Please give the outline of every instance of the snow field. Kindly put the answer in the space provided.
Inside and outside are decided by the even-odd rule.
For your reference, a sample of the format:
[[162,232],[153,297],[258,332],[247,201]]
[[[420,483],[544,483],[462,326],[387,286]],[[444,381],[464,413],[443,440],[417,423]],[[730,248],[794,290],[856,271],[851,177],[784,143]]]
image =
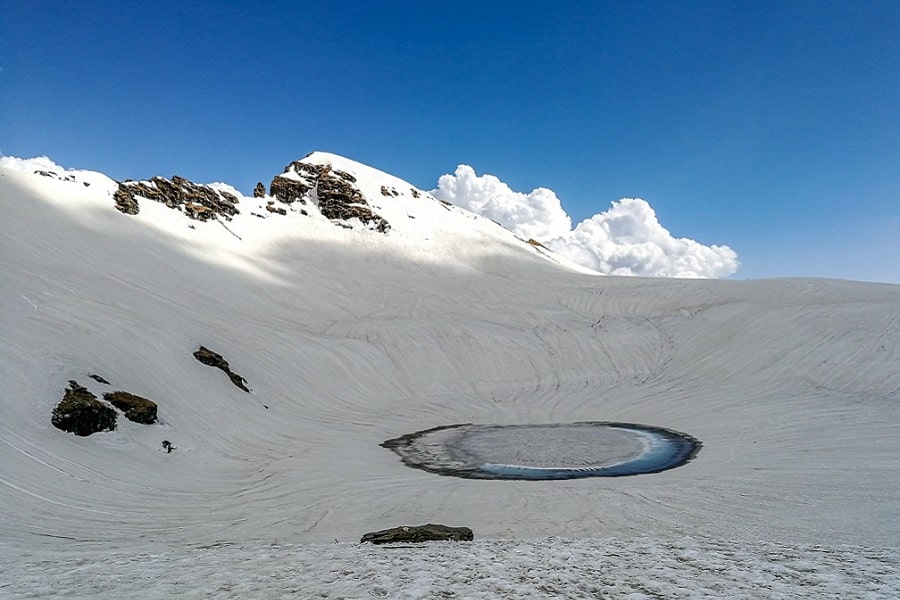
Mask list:
[[685,537],[677,540],[554,538],[464,543],[429,542],[418,546],[385,547],[351,544],[245,546],[237,544],[110,551],[88,546],[77,551],[26,553],[9,565],[14,577],[0,584],[0,597],[135,598],[287,598],[508,599],[521,598],[696,599],[701,598],[766,599],[839,598],[884,600],[900,595],[900,552],[859,546],[808,546],[759,542],[749,545],[738,542]]
[[[890,598],[897,596],[897,549],[900,544],[900,369],[900,286],[822,280],[718,281],[598,277],[568,268],[484,219],[412,194],[379,200],[393,215],[391,235],[339,227],[313,215],[259,218],[251,214],[253,199],[241,198],[242,215],[228,223],[192,223],[176,212],[147,201],[133,218],[113,209],[114,181],[77,171],[69,182],[3,168],[0,177],[0,466],[0,597],[288,597],[676,597]],[[410,470],[379,443],[402,434],[453,423],[542,424],[592,420],[644,423],[686,432],[704,443],[699,456],[686,466],[654,475],[556,482],[471,481]],[[120,419],[118,430],[80,439],[52,428],[48,417],[70,378],[96,392],[124,389],[158,402],[161,423],[143,427]],[[365,531],[431,521],[472,527],[476,543],[388,549],[354,545]],[[190,355],[201,343],[222,354],[253,389],[249,395]],[[368,191],[402,184],[337,157],[334,167],[354,173]],[[91,372],[111,380],[111,389],[87,378]],[[168,455],[159,446],[164,438],[179,448]]]

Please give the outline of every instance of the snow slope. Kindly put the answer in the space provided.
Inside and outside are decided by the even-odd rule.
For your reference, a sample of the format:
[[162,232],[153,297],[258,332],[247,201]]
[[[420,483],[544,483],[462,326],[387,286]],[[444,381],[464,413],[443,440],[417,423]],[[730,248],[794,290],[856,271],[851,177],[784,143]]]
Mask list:
[[[115,183],[99,174],[78,171],[51,177],[0,167],[0,474],[0,595],[57,592],[70,585],[83,596],[126,596],[128,576],[147,572],[161,579],[146,594],[163,597],[177,588],[159,561],[172,562],[171,578],[206,576],[225,585],[218,593],[243,598],[253,590],[229,580],[229,566],[277,556],[315,565],[282,583],[337,596],[426,597],[444,589],[415,578],[425,559],[411,551],[363,549],[353,544],[366,531],[427,521],[470,526],[481,541],[471,547],[479,570],[497,554],[513,572],[538,555],[595,556],[624,570],[602,574],[615,589],[578,587],[600,576],[579,557],[572,596],[632,593],[686,598],[693,581],[698,595],[715,596],[717,580],[752,596],[854,595],[868,579],[870,598],[900,588],[896,575],[900,537],[900,286],[821,280],[723,281],[596,277],[524,242],[487,220],[442,204],[398,179],[335,155],[316,153],[306,159],[352,173],[376,211],[393,225],[388,234],[337,225],[294,203],[283,217],[263,210],[268,199],[240,198],[241,214],[232,221],[197,222],[149,200],[134,217],[114,210]],[[587,420],[647,423],[689,433],[705,444],[695,461],[655,475],[548,482],[462,480],[411,469],[378,443],[409,432],[452,423],[555,423]],[[120,388],[158,402],[161,423],[143,427],[120,418],[118,430],[82,438],[52,428],[49,415],[71,378],[98,394]],[[633,586],[642,553],[674,569],[669,592]],[[201,344],[221,353],[250,384],[250,395],[190,355]],[[458,579],[464,545],[444,550],[429,545],[427,564]],[[483,582],[448,589],[460,597],[529,595]],[[342,580],[335,559],[378,565]],[[672,558],[684,544],[697,548],[694,567]],[[858,578],[830,557],[846,556],[870,577]],[[544,563],[533,581],[550,582],[554,570]],[[178,447],[170,455],[161,450],[164,438]],[[381,196],[381,186],[395,187],[399,196]],[[87,375],[103,375],[112,385],[98,384]],[[531,595],[555,595],[532,586]]]

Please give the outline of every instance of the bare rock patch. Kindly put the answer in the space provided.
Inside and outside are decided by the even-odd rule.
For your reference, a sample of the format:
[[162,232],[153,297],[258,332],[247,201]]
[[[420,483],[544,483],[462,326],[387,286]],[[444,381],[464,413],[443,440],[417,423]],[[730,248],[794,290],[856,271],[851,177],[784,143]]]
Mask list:
[[201,345],[198,350],[192,354],[197,360],[206,365],[218,368],[227,374],[234,385],[249,393],[250,391],[246,384],[246,379],[236,373],[232,372],[227,361],[219,354]]
[[235,205],[240,201],[231,193],[214,189],[209,186],[194,183],[176,175],[170,180],[163,177],[154,177],[148,181],[127,181],[120,183],[114,195],[114,199],[117,209],[126,214],[137,215],[140,209],[138,197],[162,203],[168,207],[181,211],[191,219],[205,221],[221,216],[228,220],[240,212]]
[[123,391],[117,391],[104,394],[103,398],[108,402],[123,412],[125,417],[131,421],[142,424],[151,424],[157,422],[157,404],[151,400]]
[[430,541],[472,541],[474,537],[472,530],[467,527],[452,527],[440,524],[429,524],[414,526],[401,526],[364,534],[361,539],[361,543],[383,544],[394,543],[418,543]]
[[87,389],[81,386],[75,380],[69,380],[69,387],[64,393],[62,400],[57,404],[52,413],[51,418],[51,424],[61,430],[80,436],[87,436],[98,432],[115,430],[117,415],[115,410],[98,400],[96,396]]

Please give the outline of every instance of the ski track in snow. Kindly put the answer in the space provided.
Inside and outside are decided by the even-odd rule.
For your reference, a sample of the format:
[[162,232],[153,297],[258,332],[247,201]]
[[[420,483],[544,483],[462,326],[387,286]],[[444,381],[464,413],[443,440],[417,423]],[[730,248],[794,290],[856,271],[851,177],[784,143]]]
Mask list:
[[[389,235],[343,228],[296,211],[260,219],[266,199],[241,198],[242,214],[227,224],[240,240],[216,223],[188,223],[180,213],[148,201],[134,217],[113,210],[113,183],[99,174],[82,175],[92,186],[0,169],[0,503],[0,597],[375,597],[896,598],[900,515],[900,286],[822,280],[718,281],[596,277],[563,268],[486,220],[406,192],[410,185],[348,160],[324,155],[379,201],[393,226]],[[601,420],[647,424],[689,433],[704,444],[690,464],[655,475],[547,482],[461,480],[410,469],[379,443],[402,434],[454,423],[535,424]],[[80,439],[52,428],[49,416],[70,378],[99,394],[120,388],[155,400],[161,422],[147,427],[119,419],[118,430]],[[366,531],[429,522],[471,526],[476,543],[387,549],[352,544]],[[221,353],[253,389],[249,395],[190,355],[201,343]],[[403,191],[398,197],[380,198],[381,185]],[[89,379],[89,372],[105,376],[111,387]],[[178,448],[169,455],[160,448],[163,438]]]

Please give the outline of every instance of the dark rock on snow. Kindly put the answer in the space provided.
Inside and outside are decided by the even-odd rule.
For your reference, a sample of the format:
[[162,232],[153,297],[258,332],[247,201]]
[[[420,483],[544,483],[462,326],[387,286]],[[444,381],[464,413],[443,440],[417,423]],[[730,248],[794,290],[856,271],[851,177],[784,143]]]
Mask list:
[[250,389],[246,385],[246,380],[238,374],[232,372],[227,361],[219,354],[209,349],[204,346],[200,346],[198,350],[193,353],[193,356],[199,361],[204,364],[218,368],[227,374],[234,385],[249,393]]
[[113,197],[116,204],[116,209],[126,214],[135,215],[139,213],[139,205],[133,194],[129,192],[128,188],[122,186],[126,185],[121,183],[120,184]]
[[385,544],[390,543],[416,543],[430,541],[472,541],[474,537],[471,529],[467,527],[452,527],[439,524],[427,524],[418,526],[402,526],[364,534],[361,539],[361,543]]
[[314,189],[319,173],[316,167],[295,160],[285,168],[284,172],[273,179],[270,185],[270,195],[276,198],[280,201],[289,204],[299,200],[303,205],[307,201],[310,190]]
[[282,215],[286,215],[286,210],[282,207],[276,207],[274,201],[269,201],[265,207],[268,212],[274,213]]
[[208,186],[197,184],[176,175],[171,180],[161,177],[154,177],[150,180],[137,182],[131,181],[120,183],[114,195],[117,209],[126,214],[137,214],[140,210],[138,197],[163,203],[170,208],[178,209],[192,219],[203,221],[215,218],[219,215],[223,216],[228,220],[239,212],[235,205],[239,202],[237,197],[227,192],[216,190]]
[[327,218],[333,220],[344,221],[355,218],[364,224],[382,233],[386,233],[390,228],[390,224],[382,217],[372,211],[362,193],[356,185],[356,178],[348,173],[338,170],[334,170],[328,165],[312,165],[295,160],[285,168],[284,173],[275,177],[270,186],[270,194],[286,204],[298,201],[304,204],[308,201],[318,206],[320,212]]
[[73,380],[69,380],[69,387],[65,392],[63,398],[52,411],[51,423],[59,429],[81,436],[88,436],[97,432],[116,429],[116,411],[98,400],[96,396]]
[[89,374],[89,377],[93,379],[99,383],[110,385],[110,382],[101,376],[96,374]]
[[[365,197],[356,184],[356,179],[352,174],[334,169],[329,165],[306,164],[298,160],[288,165],[282,174],[274,177],[269,187],[269,195],[285,204],[310,202],[317,206],[322,215],[340,225],[344,221],[357,219],[366,226],[382,233],[390,231],[390,224],[371,209]],[[204,221],[223,217],[227,220],[240,213],[236,206],[239,201],[235,195],[192,182],[176,175],[170,179],[154,177],[146,181],[126,180],[120,183],[113,196],[117,210],[134,216],[140,212],[140,198],[155,201],[182,212],[192,219]],[[267,194],[262,182],[258,182],[253,191],[253,197],[262,198]],[[270,213],[285,215],[286,210],[269,202],[266,208]],[[383,188],[381,194],[397,196],[396,190]]]
[[125,417],[131,421],[143,424],[151,424],[157,422],[157,406],[155,402],[139,396],[123,391],[117,391],[104,394],[103,398],[117,408],[123,411]]

